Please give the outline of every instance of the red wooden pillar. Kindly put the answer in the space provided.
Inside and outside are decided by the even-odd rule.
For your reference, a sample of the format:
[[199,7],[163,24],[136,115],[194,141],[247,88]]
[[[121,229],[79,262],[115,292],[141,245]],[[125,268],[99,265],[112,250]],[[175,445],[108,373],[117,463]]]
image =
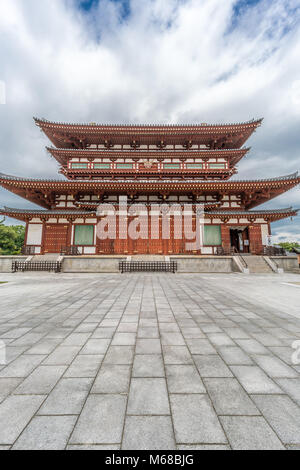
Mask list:
[[230,232],[230,228],[224,223],[225,224],[221,224],[221,231],[222,247],[226,250],[230,250],[231,245]]
[[251,224],[249,227],[250,253],[254,254],[259,254],[261,253],[263,248],[261,230],[261,225],[257,224]]

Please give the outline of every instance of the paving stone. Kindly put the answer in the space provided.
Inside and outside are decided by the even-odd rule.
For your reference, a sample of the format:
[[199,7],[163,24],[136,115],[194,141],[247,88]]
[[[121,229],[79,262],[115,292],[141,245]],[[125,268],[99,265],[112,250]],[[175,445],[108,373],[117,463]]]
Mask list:
[[159,338],[159,332],[157,327],[140,327],[138,331],[138,338],[149,338],[147,339],[155,338]]
[[229,365],[253,365],[253,362],[251,358],[240,348],[236,346],[232,346],[234,347],[224,347],[218,348],[218,352],[225,362]]
[[249,339],[249,334],[246,332],[241,328],[236,327],[233,327],[229,328],[224,328],[224,330],[229,337],[233,339]]
[[119,321],[117,320],[108,319],[104,319],[103,321],[102,319],[100,326],[103,327],[117,327],[119,323]]
[[92,450],[96,451],[97,450],[103,451],[114,450],[120,450],[121,446],[119,445],[107,445],[109,444],[103,445],[96,445],[90,444],[92,445],[68,445],[65,450],[79,451]]
[[92,384],[92,378],[67,378],[65,379],[61,379],[49,395],[38,412],[39,415],[74,415],[80,413],[84,403]]
[[141,318],[139,322],[139,327],[143,328],[144,327],[157,327],[158,323],[156,318],[154,319],[143,319]]
[[132,374],[133,377],[164,377],[165,375],[164,367],[161,355],[148,354],[150,355],[136,355],[134,359],[133,369]]
[[61,343],[61,346],[83,346],[86,342],[90,336],[90,333],[74,333],[70,335]]
[[[9,448],[30,429],[30,435],[38,434],[31,425],[39,418],[80,418],[75,429],[83,434],[74,442],[64,441],[63,445],[70,449],[118,450],[127,445],[124,438],[134,441],[133,447],[145,447],[145,439],[150,448],[182,450],[230,449],[216,418],[239,418],[239,422],[231,424],[232,432],[241,430],[232,447],[251,443],[255,449],[260,439],[262,448],[277,448],[278,441],[293,450],[300,446],[298,427],[300,365],[292,364],[292,341],[300,339],[299,301],[295,291],[281,283],[283,279],[296,279],[297,274],[259,275],[259,284],[255,276],[218,275],[197,273],[172,276],[164,273],[112,274],[60,274],[59,283],[52,273],[21,273],[17,276],[4,274],[13,278],[14,284],[1,289],[0,335],[12,336],[6,338],[7,366],[0,366],[0,436],[3,421],[9,424],[8,442],[0,443],[0,450]],[[165,409],[155,410],[157,414],[127,415],[124,428],[130,372],[132,368],[132,381],[160,381],[164,386],[139,387],[140,413],[148,413],[158,404],[153,397],[164,397]],[[177,428],[196,437],[194,441],[174,442],[172,423],[174,416],[170,416],[168,391],[175,398],[182,399],[178,411],[184,417],[176,422]],[[33,399],[41,397],[40,403],[28,413],[27,403],[6,405],[8,399]],[[44,370],[65,369],[56,384],[50,373],[44,381],[40,373]],[[55,442],[56,426],[52,425],[40,433]],[[26,386],[32,395],[14,395],[16,388]],[[207,406],[188,403],[196,397],[207,399]],[[274,297],[275,288],[277,293],[289,299],[280,303]],[[252,401],[258,397],[264,401],[264,409]],[[37,282],[46,289],[35,289]],[[214,432],[219,432],[219,440],[215,441]],[[95,393],[89,394],[94,383]],[[137,351],[134,346],[137,337]],[[44,395],[34,395],[38,391]],[[285,401],[277,403],[278,398]]]
[[193,364],[193,361],[188,349],[184,346],[163,346],[163,352],[164,360],[165,364]]
[[104,359],[104,363],[113,364],[132,364],[133,360],[134,351],[134,347],[132,346],[110,346]]
[[171,332],[161,332],[161,341],[162,345],[184,346],[185,344],[185,342],[183,336],[182,337],[181,333]]
[[209,444],[205,445],[206,444],[192,445],[186,445],[180,444],[182,445],[178,445],[177,448],[179,450],[189,451],[198,450],[212,450],[210,451],[219,450],[231,450],[230,446],[228,445]]
[[275,357],[269,356],[261,356],[255,355],[253,357],[256,362],[270,377],[275,378],[296,378],[300,375],[292,368],[287,365],[279,359]]
[[168,385],[169,393],[206,393],[206,390],[201,379],[197,370],[194,365],[167,365],[166,368],[167,381]]
[[12,377],[10,378],[19,377],[25,377],[29,375],[33,371],[37,365],[41,363],[46,356],[40,355],[24,355],[19,357],[1,370],[0,373],[0,377]]
[[81,348],[78,346],[59,346],[47,357],[43,363],[45,365],[67,365],[71,364],[71,363],[75,357],[79,352]]
[[213,323],[209,323],[207,324],[201,324],[201,330],[205,333],[215,333],[222,332],[221,328],[217,325]]
[[70,328],[56,328],[47,335],[49,339],[50,338],[58,338],[62,339],[68,336],[72,331],[72,329]]
[[88,340],[84,347],[81,349],[80,354],[89,354],[87,355],[96,354],[105,354],[108,348],[110,343],[110,339],[108,338],[104,338],[106,339],[92,339]]
[[138,323],[126,323],[121,321],[117,329],[118,334],[119,333],[123,332],[124,333],[136,333],[138,328]]
[[195,363],[201,377],[232,377],[232,374],[230,370],[223,361],[220,356],[216,355],[211,355],[207,356],[203,355],[193,355]]
[[178,323],[164,322],[166,323],[160,322],[159,323],[159,328],[161,332],[180,332],[180,330],[177,324]]
[[216,350],[207,339],[186,339],[186,342],[189,349],[192,354],[202,354],[206,355],[213,354],[217,354]]
[[[285,378],[277,379],[275,380],[277,384],[281,387],[284,392],[288,394],[293,400],[297,402],[300,407],[300,377],[297,378]],[[0,383],[1,385],[1,381],[0,379]]]
[[74,333],[90,333],[94,332],[94,331],[97,327],[97,323],[86,323],[84,322],[79,325],[78,326],[74,331]]
[[259,342],[265,346],[280,346],[284,344],[279,340],[279,339],[272,335],[267,333],[254,333],[253,336]]
[[10,345],[6,346],[6,365],[8,365],[16,359],[23,353],[29,349],[25,346],[19,347],[9,346]]
[[16,339],[21,337],[27,333],[32,329],[30,328],[13,328],[6,333],[1,335],[1,339],[12,338],[12,339]]
[[173,432],[171,418],[167,416],[127,416],[125,423],[124,435],[122,447],[122,450],[171,450],[176,448]]
[[110,328],[106,327],[107,328],[103,327],[104,328],[98,328],[96,329],[91,337],[91,339],[99,339],[112,338],[116,330],[115,327]]
[[261,395],[253,395],[253,399],[259,409],[284,444],[299,444],[300,440],[300,409],[288,396],[282,395],[271,396]]
[[14,394],[29,395],[43,395],[49,393],[66,370],[66,366],[47,366],[41,365],[34,370],[19,386],[14,392]]
[[26,356],[27,354],[40,355],[47,355],[51,353],[57,346],[61,341],[61,338],[49,338],[41,341],[34,346],[28,350],[26,352]]
[[161,354],[161,347],[160,340],[158,339],[148,339],[138,338],[136,344],[136,354]]
[[24,379],[20,378],[0,378],[0,402],[4,400],[4,398],[13,392],[21,382]]
[[92,388],[91,393],[112,393],[110,394],[119,393],[128,393],[130,376],[131,368],[129,365],[121,365],[103,364],[100,369],[94,384]]
[[204,383],[216,411],[218,415],[259,415],[260,413],[252,401],[235,378],[204,378]]
[[237,378],[247,392],[248,393],[274,394],[278,393],[282,393],[281,389],[276,385],[274,381],[267,376],[259,367],[253,366],[230,366],[231,369],[236,378]]
[[186,340],[187,339],[204,338],[206,337],[199,327],[183,327],[181,330],[182,334]]
[[169,404],[166,383],[165,379],[161,378],[132,378],[129,395],[127,413],[134,415],[166,415],[170,414]]
[[88,397],[69,442],[69,444],[79,444],[83,443],[88,444],[117,444],[121,443],[125,414],[127,397],[120,395],[98,395],[91,395]]
[[12,450],[63,450],[65,447],[76,421],[76,416],[36,416],[26,428],[13,446]]
[[290,347],[270,347],[269,349],[278,357],[287,364],[289,365],[293,365],[292,357],[292,353],[295,351]]
[[46,396],[20,396],[14,395],[6,398],[0,405],[0,445],[9,445],[14,443],[16,439],[34,415],[42,403]]
[[234,346],[235,344],[229,336],[228,336],[224,333],[208,333],[207,336],[208,338],[214,346],[219,347],[230,346]]
[[82,378],[95,377],[102,362],[105,355],[78,355],[74,360],[65,373],[65,377],[80,377]]
[[216,414],[207,395],[190,394],[176,395],[171,394],[170,397],[172,413],[175,431],[175,436],[177,444],[190,444],[211,443],[215,444],[220,443],[227,443],[227,440],[225,436]]
[[224,416],[220,418],[231,446],[234,450],[275,450],[284,449],[284,447],[272,429],[263,417],[239,416]]
[[264,346],[254,339],[235,339],[236,342],[246,353],[251,354],[269,354],[269,353],[268,349],[264,347]]
[[28,348],[31,347],[41,340],[41,339],[44,335],[40,333],[31,333],[31,332],[13,341],[11,344],[14,346],[27,346]]

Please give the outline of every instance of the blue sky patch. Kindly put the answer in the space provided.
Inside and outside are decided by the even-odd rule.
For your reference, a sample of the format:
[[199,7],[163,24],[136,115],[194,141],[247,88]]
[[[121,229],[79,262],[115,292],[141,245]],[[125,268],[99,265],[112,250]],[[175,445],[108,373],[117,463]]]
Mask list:
[[[115,3],[120,5],[121,6],[121,10],[122,18],[127,18],[130,14],[130,0],[109,0],[111,3]],[[92,8],[97,7],[100,2],[101,4],[101,0],[81,0],[79,4],[80,8],[81,9],[87,12],[89,12]]]

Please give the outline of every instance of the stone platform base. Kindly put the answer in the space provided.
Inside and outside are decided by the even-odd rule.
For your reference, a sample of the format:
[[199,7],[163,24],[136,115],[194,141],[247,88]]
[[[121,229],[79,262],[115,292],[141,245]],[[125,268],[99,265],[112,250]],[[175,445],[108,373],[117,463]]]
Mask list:
[[[233,256],[189,255],[160,256],[158,258],[168,261],[176,261],[178,266],[178,273],[220,273],[243,272],[243,267],[239,261],[239,257]],[[62,262],[62,272],[69,273],[119,273],[119,262],[128,260],[127,256],[118,255],[96,256],[91,255],[89,256],[69,256],[59,257]],[[270,258],[281,268],[286,272],[297,272],[298,268],[298,262],[297,257],[290,256],[286,257],[274,257]],[[26,260],[27,256],[0,256],[0,272],[5,273],[11,272],[12,261],[22,260]],[[143,261],[143,256],[139,255],[139,260]],[[150,259],[145,255],[145,261]],[[131,256],[133,261],[135,256]],[[152,256],[153,260],[156,256]]]

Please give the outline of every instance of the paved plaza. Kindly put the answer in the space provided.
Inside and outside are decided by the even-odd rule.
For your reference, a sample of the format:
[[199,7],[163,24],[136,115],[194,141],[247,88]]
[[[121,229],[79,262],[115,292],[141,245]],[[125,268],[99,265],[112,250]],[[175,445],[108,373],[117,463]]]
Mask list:
[[300,449],[300,355],[291,345],[298,339],[300,348],[300,275],[184,274],[63,274],[0,274],[0,281],[9,281],[0,285],[0,340],[6,344],[6,365],[0,365],[0,449],[210,449]]

